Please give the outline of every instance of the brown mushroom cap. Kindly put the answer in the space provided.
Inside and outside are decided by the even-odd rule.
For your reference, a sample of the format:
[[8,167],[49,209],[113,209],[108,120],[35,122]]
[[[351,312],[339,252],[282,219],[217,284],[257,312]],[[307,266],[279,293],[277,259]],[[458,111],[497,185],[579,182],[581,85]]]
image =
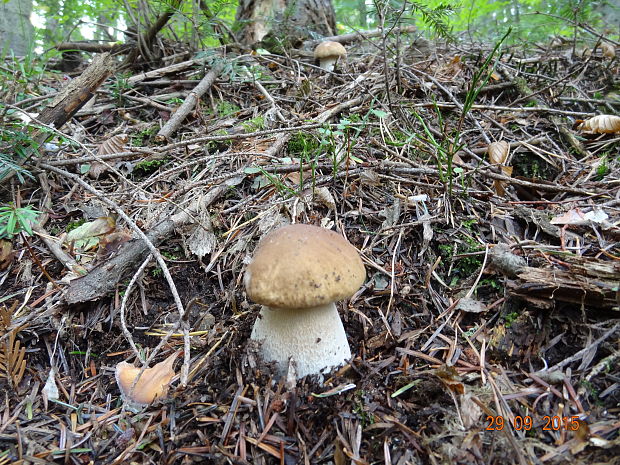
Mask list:
[[349,297],[363,284],[365,277],[365,270],[357,249],[340,235],[333,231],[311,225],[295,224],[280,228],[266,235],[259,243],[251,263],[247,268],[244,280],[248,296],[253,301],[274,308],[302,309],[323,305]]
[[337,58],[346,56],[347,54],[346,50],[342,44],[338,42],[330,41],[324,41],[317,46],[314,51],[314,58],[318,60],[330,57]]

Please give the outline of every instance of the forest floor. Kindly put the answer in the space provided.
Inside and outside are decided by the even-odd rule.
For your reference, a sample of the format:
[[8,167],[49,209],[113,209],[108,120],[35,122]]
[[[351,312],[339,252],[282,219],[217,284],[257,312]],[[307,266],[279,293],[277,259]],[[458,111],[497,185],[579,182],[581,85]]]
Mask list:
[[[0,393],[0,463],[139,464],[213,463],[248,464],[464,464],[617,463],[620,456],[620,180],[620,132],[600,133],[601,119],[578,125],[596,115],[620,112],[620,62],[602,49],[576,54],[569,44],[497,52],[464,46],[404,45],[398,59],[353,45],[334,73],[326,73],[304,58],[258,54],[187,57],[175,69],[165,60],[152,75],[132,70],[109,78],[90,101],[26,165],[36,176],[3,184],[2,204],[30,205],[42,212],[33,235],[19,234],[0,249]],[[320,379],[279,380],[249,337],[260,307],[246,298],[242,275],[259,239],[271,229],[291,222],[321,225],[341,233],[360,251],[368,276],[361,290],[339,307],[353,355],[349,364]],[[122,400],[114,375],[116,363],[148,358],[151,366],[182,348],[167,397],[134,413]],[[14,85],[2,90],[4,137],[22,126],[19,109],[36,115],[64,83],[55,73],[42,73],[36,79],[15,75]],[[174,125],[174,114],[207,71],[220,71],[185,118]],[[161,262],[153,259],[137,231],[146,233]]]

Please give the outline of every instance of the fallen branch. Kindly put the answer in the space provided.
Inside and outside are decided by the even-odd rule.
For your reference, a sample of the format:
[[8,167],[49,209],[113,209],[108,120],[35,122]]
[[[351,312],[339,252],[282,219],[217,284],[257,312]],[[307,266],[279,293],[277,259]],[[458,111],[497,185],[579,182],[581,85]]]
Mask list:
[[563,259],[570,269],[524,267],[519,271],[517,279],[508,283],[512,293],[528,301],[545,306],[554,306],[553,302],[564,302],[611,310],[620,308],[617,298],[617,288],[620,281],[620,265],[615,262],[603,261],[580,256],[562,255]]
[[211,69],[187,97],[184,102],[160,130],[154,139],[159,142],[169,140],[172,135],[179,127],[191,111],[195,108],[197,103],[202,96],[212,85],[224,67],[223,63],[219,62]]
[[[90,271],[88,275],[72,281],[64,296],[66,303],[71,304],[95,300],[103,297],[114,291],[118,283],[136,268],[139,264],[145,260],[150,251],[146,243],[139,239],[133,239],[124,245],[114,257]],[[154,247],[173,234],[175,229],[191,220],[193,212],[206,208],[230,188],[242,182],[243,177],[236,177],[226,181],[215,187],[208,193],[202,201],[196,201],[184,211],[171,216],[164,219],[146,233],[146,237]],[[41,167],[57,172],[57,168],[45,165]]]

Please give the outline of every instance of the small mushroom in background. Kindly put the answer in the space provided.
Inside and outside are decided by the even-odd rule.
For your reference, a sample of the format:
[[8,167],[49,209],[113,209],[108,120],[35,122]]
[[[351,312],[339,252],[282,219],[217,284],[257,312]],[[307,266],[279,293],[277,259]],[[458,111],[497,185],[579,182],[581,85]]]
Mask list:
[[263,306],[253,328],[251,339],[261,342],[261,352],[264,360],[276,363],[280,376],[287,375],[290,359],[295,362],[297,378],[313,374],[320,375],[345,363],[352,356],[345,332],[334,302],[349,297],[356,292],[365,280],[365,269],[357,249],[336,232],[312,225],[296,224],[286,226],[271,232],[261,240],[245,273],[244,281],[248,297]]
[[320,67],[327,71],[333,71],[335,65],[339,58],[346,57],[347,53],[343,45],[338,42],[330,41],[323,41],[314,49],[314,58],[320,62]]
[[141,368],[123,361],[116,365],[115,375],[123,400],[131,409],[138,409],[144,407],[167,395],[169,388],[169,383],[175,375],[173,365],[179,353],[178,351],[171,355],[166,359],[150,368],[144,370],[132,390],[132,387],[141,370]]

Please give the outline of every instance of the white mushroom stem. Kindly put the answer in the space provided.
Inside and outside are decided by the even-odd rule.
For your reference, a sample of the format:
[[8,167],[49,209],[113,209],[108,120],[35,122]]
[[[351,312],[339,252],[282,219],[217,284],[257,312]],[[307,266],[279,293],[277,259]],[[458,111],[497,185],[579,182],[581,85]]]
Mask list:
[[260,315],[257,319],[253,328],[251,339],[262,342],[262,355],[266,361],[276,361],[280,375],[285,375],[287,371],[290,357],[296,363],[297,377],[301,378],[309,374],[319,374],[330,371],[334,367],[342,366],[351,357],[351,353],[343,326],[334,302],[326,305],[307,309],[272,309],[263,305]]
[[335,65],[338,60],[339,56],[334,56],[336,57],[331,57],[321,58],[320,61],[320,67],[325,70],[330,72],[334,70]]

